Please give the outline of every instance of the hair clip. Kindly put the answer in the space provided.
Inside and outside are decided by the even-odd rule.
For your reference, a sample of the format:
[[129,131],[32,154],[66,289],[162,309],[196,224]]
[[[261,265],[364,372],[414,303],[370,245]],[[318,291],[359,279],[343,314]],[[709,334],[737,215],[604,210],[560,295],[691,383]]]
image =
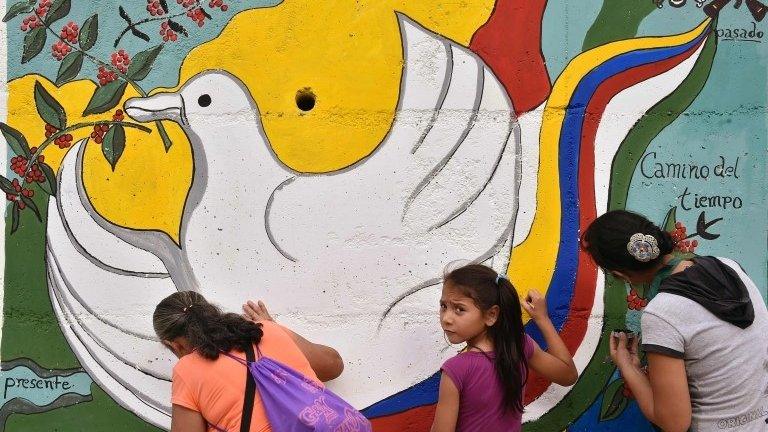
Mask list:
[[627,249],[632,257],[641,262],[648,262],[658,257],[660,253],[657,240],[654,236],[641,233],[636,233],[631,236],[627,245]]
[[496,278],[495,281],[496,285],[499,285],[500,281],[503,280],[508,280],[507,276],[503,274],[499,273]]

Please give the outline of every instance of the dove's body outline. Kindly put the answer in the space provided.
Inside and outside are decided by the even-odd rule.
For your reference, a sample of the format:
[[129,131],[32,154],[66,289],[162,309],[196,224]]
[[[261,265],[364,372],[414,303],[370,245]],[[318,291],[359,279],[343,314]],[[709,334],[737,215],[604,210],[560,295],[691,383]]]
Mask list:
[[[132,319],[111,319],[125,308],[137,315],[149,315],[159,297],[177,289],[194,289],[229,310],[236,310],[245,297],[259,296],[269,300],[272,308],[280,313],[280,321],[338,348],[347,362],[345,376],[330,386],[362,409],[433,374],[434,366],[447,357],[440,331],[429,318],[437,303],[440,268],[459,257],[491,263],[501,271],[508,263],[520,178],[520,130],[507,94],[486,65],[472,51],[443,40],[400,15],[406,63],[397,119],[380,146],[363,160],[339,172],[316,175],[293,172],[276,158],[260,125],[256,104],[240,81],[224,71],[206,71],[187,82],[180,92],[209,88],[226,94],[225,114],[207,115],[192,106],[205,92],[187,101],[176,94],[154,95],[155,101],[175,103],[176,109],[152,108],[146,112],[175,118],[183,127],[193,147],[194,173],[182,218],[180,248],[159,233],[112,226],[91,207],[81,177],[83,144],[65,157],[60,175],[62,212],[52,225],[75,226],[75,230],[49,228],[51,291],[68,339],[92,376],[113,396],[156,425],[165,426],[170,407],[164,393],[168,390],[172,360],[155,339],[149,324]],[[59,255],[73,256],[80,224],[90,231],[100,229],[122,241],[120,252],[143,258],[141,263],[122,262],[118,257],[105,267],[100,261],[99,242],[82,249],[78,263],[58,261]],[[415,362],[400,353],[397,327],[402,312],[415,310],[425,319],[405,324],[414,328],[413,346],[437,347],[419,355],[432,360]],[[111,297],[91,288],[99,277],[135,284],[134,296],[142,300],[129,306],[115,304]],[[433,206],[454,182],[451,177],[462,175],[467,179],[451,202]],[[71,269],[96,264],[104,268],[90,272],[90,280],[68,280]],[[340,326],[341,314],[328,323],[319,313],[330,308],[341,310],[347,316],[359,316]],[[419,63],[438,45],[442,51],[429,68]],[[153,255],[159,260],[151,263],[157,277],[147,279],[141,269]],[[359,241],[361,246],[370,240],[377,253],[361,253],[349,244]],[[292,284],[303,288],[301,296],[281,295]],[[457,234],[476,238],[469,248],[454,238]],[[347,205],[334,220],[317,218]],[[156,280],[162,287],[142,292],[147,280]],[[247,178],[226,178],[228,170],[248,174]],[[211,145],[211,138],[228,145],[222,158],[221,148]],[[221,100],[210,96],[202,101],[212,108]],[[128,115],[137,115],[131,101],[125,105]],[[483,147],[490,149],[487,158],[477,157]],[[370,303],[377,303],[378,314],[370,315]],[[339,191],[344,186],[349,193],[345,201]],[[350,207],[366,198],[370,205]],[[314,185],[324,182],[328,186],[319,192]],[[226,207],[227,197],[237,201]],[[66,218],[78,216],[79,224]],[[231,221],[250,223],[239,227]],[[209,126],[195,130],[194,124]],[[411,261],[392,262],[403,257]],[[129,296],[125,289],[117,296]]]

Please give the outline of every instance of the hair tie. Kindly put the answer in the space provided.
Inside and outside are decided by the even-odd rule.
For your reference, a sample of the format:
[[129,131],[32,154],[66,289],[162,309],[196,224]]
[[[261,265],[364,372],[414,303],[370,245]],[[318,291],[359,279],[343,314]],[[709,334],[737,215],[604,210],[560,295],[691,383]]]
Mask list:
[[495,284],[498,285],[499,285],[501,280],[508,280],[507,276],[503,274],[499,273],[496,278],[495,280]]
[[183,313],[186,313],[188,309],[192,308],[193,304],[190,304],[190,305],[183,308]]
[[627,245],[627,249],[632,257],[641,262],[648,262],[657,258],[660,254],[657,240],[654,236],[641,233],[636,233],[631,236]]

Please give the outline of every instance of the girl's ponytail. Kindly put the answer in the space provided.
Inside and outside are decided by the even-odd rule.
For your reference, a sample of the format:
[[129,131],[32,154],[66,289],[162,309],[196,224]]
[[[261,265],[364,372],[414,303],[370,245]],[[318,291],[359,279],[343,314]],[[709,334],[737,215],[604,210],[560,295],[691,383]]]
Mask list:
[[495,361],[496,369],[504,390],[504,405],[506,409],[513,409],[522,413],[523,390],[527,380],[527,374],[528,366],[524,351],[525,341],[525,335],[522,321],[520,300],[512,284],[507,278],[501,277],[498,283],[498,297],[499,313],[496,323],[489,330],[489,334],[494,344],[496,355]]
[[506,277],[499,275],[491,268],[477,264],[470,264],[451,271],[444,276],[444,281],[468,297],[472,298],[476,304],[484,313],[496,305],[500,308],[496,322],[488,328],[488,333],[494,345],[495,353],[495,368],[503,389],[503,409],[522,412],[523,389],[527,380],[527,360],[524,353],[525,335],[522,320],[520,300],[512,284]]
[[259,342],[263,334],[260,324],[253,323],[234,313],[222,313],[220,309],[206,300],[203,296],[196,292],[190,291],[180,291],[169,296],[158,304],[153,315],[153,324],[156,333],[161,340],[173,340],[181,336],[186,337],[191,345],[202,356],[209,359],[216,359],[221,352],[226,352],[236,349],[240,351],[245,351],[249,345]]

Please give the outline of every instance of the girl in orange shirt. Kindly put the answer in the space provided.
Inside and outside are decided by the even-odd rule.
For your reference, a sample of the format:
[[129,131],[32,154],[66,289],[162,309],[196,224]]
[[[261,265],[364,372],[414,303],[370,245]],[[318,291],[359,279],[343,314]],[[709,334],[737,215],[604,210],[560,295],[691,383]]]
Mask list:
[[[333,379],[340,375],[343,365],[339,354],[332,348],[310,342],[295,333],[274,323],[261,302],[257,305],[251,302],[244,306],[248,319],[233,313],[223,313],[197,292],[183,291],[172,294],[158,304],[153,316],[154,329],[159,338],[180,359],[173,369],[172,386],[172,417],[171,432],[240,431],[243,414],[244,389],[249,376],[242,364],[221,354],[225,353],[242,359],[249,345],[257,346],[262,354],[281,362],[317,382]],[[253,432],[267,432],[272,430],[258,392],[256,392],[249,430]]]

